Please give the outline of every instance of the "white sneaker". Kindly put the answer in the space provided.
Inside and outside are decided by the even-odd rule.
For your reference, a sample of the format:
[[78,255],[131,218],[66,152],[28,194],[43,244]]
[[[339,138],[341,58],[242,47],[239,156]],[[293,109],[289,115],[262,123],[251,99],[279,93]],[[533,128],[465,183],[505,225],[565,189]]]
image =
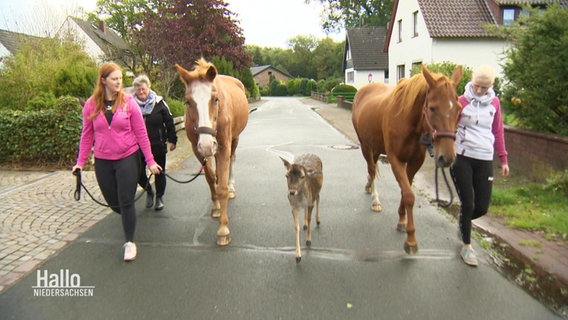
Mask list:
[[124,261],[134,261],[137,255],[137,248],[135,243],[131,242],[126,242],[123,247],[124,249]]
[[474,249],[473,248],[464,246],[461,250],[460,254],[463,260],[467,265],[476,267],[478,264]]

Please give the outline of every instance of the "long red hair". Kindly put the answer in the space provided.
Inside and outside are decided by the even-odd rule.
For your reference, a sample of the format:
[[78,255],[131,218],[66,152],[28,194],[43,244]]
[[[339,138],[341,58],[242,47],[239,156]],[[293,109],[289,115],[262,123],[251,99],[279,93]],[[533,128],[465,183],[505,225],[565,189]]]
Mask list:
[[[113,71],[120,70],[122,73],[122,68],[114,62],[104,62],[99,69],[98,79],[93,93],[93,97],[95,101],[96,106],[93,113],[89,117],[90,120],[94,119],[97,115],[105,109],[105,87],[102,80],[109,76]],[[119,105],[124,101],[124,95],[123,90],[119,90],[113,98],[111,99],[114,100],[114,104],[112,108],[112,112],[114,113]]]

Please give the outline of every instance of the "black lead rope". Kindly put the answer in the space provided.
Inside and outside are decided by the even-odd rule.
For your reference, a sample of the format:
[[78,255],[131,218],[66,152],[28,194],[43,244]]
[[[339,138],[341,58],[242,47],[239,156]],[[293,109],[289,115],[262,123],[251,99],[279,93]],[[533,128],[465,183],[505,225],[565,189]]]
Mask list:
[[167,177],[175,182],[182,184],[186,184],[191,182],[193,181],[203,172],[205,165],[202,165],[200,169],[197,173],[193,174],[193,177],[186,181],[177,180],[177,179],[171,176],[166,173],[164,173],[166,176]]
[[[81,199],[81,189],[84,189],[85,191],[94,202],[102,206],[112,208],[120,208],[120,206],[113,206],[103,203],[99,201],[93,196],[82,182],[81,170],[78,169],[72,172],[76,177],[76,188],[74,192],[74,197],[77,202]],[[186,181],[181,181],[176,179],[165,173],[164,174],[170,179],[178,183],[183,184],[189,183],[193,181],[201,174],[204,169],[205,165],[202,165],[198,173],[194,174],[193,177]],[[133,203],[137,202],[143,195],[144,191],[135,198]],[[147,184],[144,189],[145,191],[150,183],[150,179],[153,174],[149,175]],[[129,204],[124,206],[131,205]]]
[[[441,168],[436,165],[435,174],[435,183],[436,201],[438,205],[443,208],[448,208],[453,202],[454,195],[450,185],[447,178],[444,168]],[[443,204],[439,197],[438,187],[439,189],[438,180],[438,169],[441,169],[443,177],[449,192],[450,196],[450,200],[447,204]],[[434,156],[434,153],[431,134],[428,132],[424,132],[420,137],[420,143],[426,146],[428,152],[431,158]]]
[[[436,201],[439,207],[446,208],[450,207],[453,202],[454,197],[453,192],[448,181],[444,168],[439,168],[441,167],[436,166],[435,176],[436,194]],[[450,196],[450,200],[446,204],[442,204],[441,200],[439,199],[438,188],[438,169],[441,169],[443,177],[449,192]]]
[[[82,182],[81,170],[78,169],[72,172],[76,177],[76,188],[74,194],[75,201],[79,201],[81,197],[81,188],[85,190],[85,191],[94,202],[104,207],[115,208],[119,208],[122,206],[114,206],[103,203],[99,201],[91,194],[87,188]],[[137,196],[132,203],[127,204],[122,207],[130,206],[139,200],[143,195],[146,192],[144,191]],[[150,179],[153,174],[150,174],[146,187],[148,186]]]

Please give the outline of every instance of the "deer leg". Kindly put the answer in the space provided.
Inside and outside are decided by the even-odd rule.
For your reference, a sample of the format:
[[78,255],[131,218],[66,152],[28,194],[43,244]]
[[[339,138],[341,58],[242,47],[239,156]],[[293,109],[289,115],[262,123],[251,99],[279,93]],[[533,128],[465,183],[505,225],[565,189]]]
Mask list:
[[306,207],[307,221],[307,229],[306,244],[307,246],[311,246],[311,221],[312,215],[313,205]]
[[298,264],[301,260],[301,256],[300,237],[300,233],[299,216],[298,218],[299,213],[297,209],[293,207],[292,209],[292,213],[294,222],[295,236],[296,252],[295,250],[296,261]]
[[319,205],[319,194],[318,197],[317,196],[315,203],[316,201],[316,221],[318,228],[320,224],[320,220]]

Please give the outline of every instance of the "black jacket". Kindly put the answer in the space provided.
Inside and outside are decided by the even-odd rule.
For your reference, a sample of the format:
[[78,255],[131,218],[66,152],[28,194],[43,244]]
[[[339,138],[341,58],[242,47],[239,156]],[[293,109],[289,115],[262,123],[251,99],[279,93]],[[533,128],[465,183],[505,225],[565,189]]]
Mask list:
[[177,144],[177,137],[174,122],[168,106],[163,99],[157,102],[150,114],[144,116],[144,118],[148,135],[151,145],[152,152],[154,155],[165,154],[167,151],[167,142]]

